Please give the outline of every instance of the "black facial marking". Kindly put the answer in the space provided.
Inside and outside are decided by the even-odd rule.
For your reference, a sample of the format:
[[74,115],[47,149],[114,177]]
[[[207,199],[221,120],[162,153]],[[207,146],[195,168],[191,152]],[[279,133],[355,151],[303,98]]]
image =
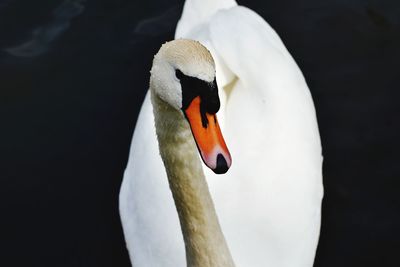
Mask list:
[[182,91],[182,110],[186,110],[195,97],[200,96],[201,101],[200,105],[200,109],[203,127],[207,128],[208,124],[208,120],[205,113],[214,114],[219,110],[220,106],[220,100],[219,100],[217,84],[215,78],[213,82],[207,82],[203,80],[183,74],[180,70],[176,69],[176,77],[180,80]]

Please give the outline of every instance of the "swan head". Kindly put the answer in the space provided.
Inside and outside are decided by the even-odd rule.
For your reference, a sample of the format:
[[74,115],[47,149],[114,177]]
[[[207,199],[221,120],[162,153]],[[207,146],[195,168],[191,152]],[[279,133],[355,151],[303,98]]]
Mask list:
[[210,52],[203,45],[196,41],[183,39],[179,39],[164,44],[154,58],[151,72],[150,87],[153,93],[176,110],[183,113],[184,116],[189,123],[196,143],[203,162],[212,170],[217,174],[226,173],[232,162],[231,157],[221,133],[218,123],[216,115],[220,107],[220,103],[216,81],[215,72],[215,64]]

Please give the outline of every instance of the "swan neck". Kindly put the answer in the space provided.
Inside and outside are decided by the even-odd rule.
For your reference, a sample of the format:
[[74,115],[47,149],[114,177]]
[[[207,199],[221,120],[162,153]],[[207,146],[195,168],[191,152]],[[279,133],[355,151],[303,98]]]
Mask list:
[[157,96],[152,89],[152,99],[156,130],[159,144],[160,153],[167,173],[169,184],[177,210],[180,222],[185,245],[187,265],[189,267],[233,267],[234,264],[219,224],[213,203],[208,188],[202,168],[197,149],[188,123],[181,112],[173,108]]

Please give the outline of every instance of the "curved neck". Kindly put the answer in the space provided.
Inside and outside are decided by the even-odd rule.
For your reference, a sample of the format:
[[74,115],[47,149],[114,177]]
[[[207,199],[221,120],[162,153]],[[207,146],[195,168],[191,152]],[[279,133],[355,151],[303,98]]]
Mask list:
[[174,109],[162,100],[152,91],[152,99],[156,130],[159,144],[160,153],[166,169],[170,187],[176,206],[180,222],[186,250],[187,267],[233,267],[234,264],[219,224],[213,203],[208,188],[203,172],[197,149],[189,126],[185,120],[183,114]]
[[215,14],[218,10],[230,8],[237,5],[236,0],[186,0],[185,2],[183,11],[176,30],[175,37],[176,39],[186,37],[188,36],[190,30],[194,29],[197,26],[207,21],[208,18]]

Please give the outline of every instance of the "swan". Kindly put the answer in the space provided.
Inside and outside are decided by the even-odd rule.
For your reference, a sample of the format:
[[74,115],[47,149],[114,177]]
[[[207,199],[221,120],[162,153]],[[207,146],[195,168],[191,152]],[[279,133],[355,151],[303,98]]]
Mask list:
[[[146,266],[240,266],[309,267],[313,265],[319,235],[323,192],[321,145],[313,101],[302,73],[275,31],[255,12],[230,0],[186,0],[176,32],[176,39],[185,38],[164,45],[154,58],[150,81],[150,89],[146,96],[141,109],[133,136],[130,153],[121,188],[119,200],[121,221],[127,246],[134,267]],[[218,113],[218,124],[229,147],[229,152],[222,142],[218,151],[205,152],[196,148],[196,133],[189,131],[188,115],[182,109],[198,99],[188,103],[184,92],[200,81],[207,82],[218,88],[218,102],[214,96],[214,106],[220,106]],[[207,207],[199,210],[182,207],[194,197]],[[175,179],[181,172],[191,172],[190,186]],[[206,233],[203,242],[192,241],[194,233]],[[187,220],[194,216],[204,223],[192,224]],[[222,167],[218,167],[218,154],[223,154]],[[196,40],[202,45],[190,45],[188,39]],[[178,189],[184,192],[182,198],[176,198]],[[172,142],[183,141],[185,149]],[[203,45],[212,56],[205,56]],[[169,133],[162,142],[163,131]],[[177,56],[178,51],[191,51]],[[201,165],[198,154],[205,164]],[[162,126],[175,131],[166,131]],[[216,82],[212,79],[216,71]],[[202,176],[202,171],[206,177],[206,183]],[[224,175],[216,175],[226,171]]]

